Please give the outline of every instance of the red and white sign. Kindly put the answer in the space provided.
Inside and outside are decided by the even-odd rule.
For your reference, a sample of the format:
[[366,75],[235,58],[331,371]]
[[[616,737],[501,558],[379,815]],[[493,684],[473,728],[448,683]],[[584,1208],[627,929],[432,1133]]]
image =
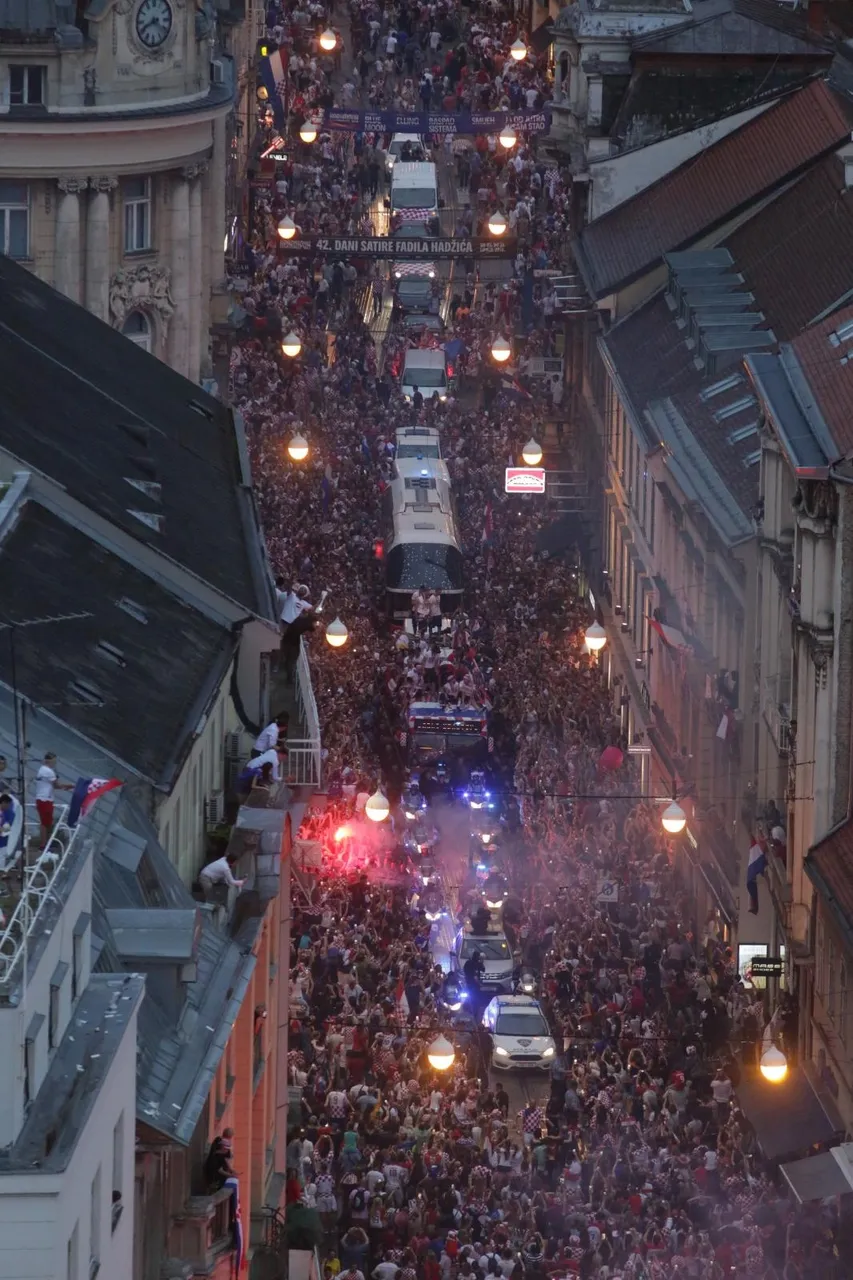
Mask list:
[[525,467],[523,468],[507,468],[505,475],[505,492],[516,494],[545,494],[546,490],[545,470],[543,468]]

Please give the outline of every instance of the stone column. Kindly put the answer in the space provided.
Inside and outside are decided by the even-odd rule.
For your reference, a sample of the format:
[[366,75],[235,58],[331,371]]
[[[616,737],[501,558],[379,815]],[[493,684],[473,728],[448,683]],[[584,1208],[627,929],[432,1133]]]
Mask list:
[[202,343],[206,345],[208,308],[203,297],[205,271],[204,262],[206,247],[202,214],[202,190],[206,165],[194,166],[196,172],[190,183],[189,204],[189,222],[190,230],[189,249],[190,271],[189,324],[190,337],[188,377],[195,382],[199,381]]
[[55,287],[73,301],[80,302],[81,245],[80,194],[87,189],[87,178],[73,177],[61,177],[56,181],[60,193],[56,218],[56,236]]
[[189,179],[195,176],[194,167],[189,167],[174,175],[171,202],[170,249],[172,297],[175,310],[170,324],[168,347],[168,363],[178,372],[185,376],[189,374],[190,326],[190,206]]
[[211,288],[215,289],[222,281],[225,275],[223,246],[227,229],[226,186],[227,180],[226,118],[219,118],[214,121],[214,137],[208,184],[209,212],[206,220],[209,230],[207,243],[209,256],[209,279]]
[[91,193],[87,218],[85,288],[85,304],[88,310],[103,320],[109,321],[110,239],[110,194],[119,185],[116,177],[98,176],[89,178]]

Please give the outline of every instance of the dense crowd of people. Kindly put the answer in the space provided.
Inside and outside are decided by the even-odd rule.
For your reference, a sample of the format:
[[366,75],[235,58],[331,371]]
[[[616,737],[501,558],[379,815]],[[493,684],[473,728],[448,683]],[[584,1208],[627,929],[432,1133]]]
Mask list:
[[[561,420],[562,385],[524,374],[538,355],[554,353],[555,297],[546,272],[563,264],[571,183],[527,141],[507,157],[491,138],[434,140],[459,197],[453,214],[458,235],[481,231],[490,213],[502,209],[520,248],[506,281],[480,281],[473,263],[454,264],[445,334],[460,368],[458,390],[445,401],[405,402],[394,377],[407,345],[437,338],[392,330],[381,347],[371,330],[369,292],[381,303],[387,273],[364,264],[288,255],[275,230],[286,215],[303,231],[352,232],[375,226],[372,204],[383,189],[383,138],[321,134],[313,148],[298,149],[255,205],[242,300],[248,331],[232,357],[231,392],[246,421],[260,511],[283,602],[296,601],[283,627],[308,642],[331,804],[307,819],[301,837],[341,843],[310,901],[294,906],[289,1077],[301,1093],[301,1121],[289,1135],[287,1196],[291,1221],[319,1222],[327,1278],[344,1272],[349,1280],[481,1280],[485,1277],[594,1277],[598,1280],[828,1279],[843,1246],[833,1205],[796,1215],[763,1161],[735,1099],[741,1060],[764,1029],[761,995],[742,983],[714,927],[692,921],[691,906],[674,888],[672,857],[653,810],[625,798],[637,790],[612,700],[583,636],[590,617],[573,548],[549,556],[542,537],[556,513],[547,501],[505,495],[502,473],[547,418]],[[455,1062],[443,1075],[430,1067],[426,1049],[448,1016],[428,923],[404,878],[383,876],[345,852],[377,782],[395,799],[406,776],[400,733],[411,700],[426,697],[488,709],[497,789],[517,799],[520,821],[504,849],[517,958],[535,970],[557,1047],[543,1098],[514,1113],[505,1087],[489,1073],[483,1032],[462,1015],[454,1025]],[[382,9],[371,0],[351,0],[345,19],[320,4],[271,3],[267,17],[273,39],[290,47],[291,107],[298,121],[331,104],[460,109],[540,106],[549,93],[545,63],[507,57],[519,29],[502,3],[401,3]],[[412,629],[389,629],[382,605],[383,496],[392,475],[395,432],[416,423],[438,429],[456,497],[466,564],[465,608],[435,624],[435,600],[415,592]],[[497,332],[526,333],[513,380],[495,373],[488,349]],[[309,625],[324,594],[323,622],[339,614],[350,632],[347,646],[333,651]],[[323,59],[315,39],[329,25],[347,33],[346,59]],[[279,334],[295,331],[303,345],[297,361],[282,357]],[[294,464],[286,449],[294,434],[308,439],[309,458]],[[602,877],[618,885],[618,901],[599,901]]]

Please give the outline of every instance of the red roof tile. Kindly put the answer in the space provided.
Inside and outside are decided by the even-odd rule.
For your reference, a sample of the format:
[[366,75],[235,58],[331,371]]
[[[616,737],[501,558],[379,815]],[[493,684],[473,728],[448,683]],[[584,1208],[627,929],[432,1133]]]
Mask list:
[[631,199],[586,227],[575,242],[576,259],[592,295],[600,299],[659,264],[664,253],[691,246],[699,237],[782,184],[819,157],[834,150],[850,137],[851,119],[840,98],[820,79],[786,98]]
[[[803,333],[792,343],[792,347],[807,378],[821,412],[837,446],[839,456],[846,454],[853,449],[853,306],[847,306]],[[847,337],[845,326],[851,330]]]

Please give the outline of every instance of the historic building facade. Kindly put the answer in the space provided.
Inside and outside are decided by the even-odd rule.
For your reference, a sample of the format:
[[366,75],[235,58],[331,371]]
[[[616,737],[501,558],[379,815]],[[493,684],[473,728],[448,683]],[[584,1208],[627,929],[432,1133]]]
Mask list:
[[0,39],[0,249],[196,382],[208,369],[209,298],[223,280],[225,238],[229,221],[226,206],[227,173],[235,96],[233,62],[222,43],[232,45],[244,9],[226,10],[220,37],[220,9],[210,0],[95,0],[74,9],[58,3],[33,6],[21,0],[5,6]]

